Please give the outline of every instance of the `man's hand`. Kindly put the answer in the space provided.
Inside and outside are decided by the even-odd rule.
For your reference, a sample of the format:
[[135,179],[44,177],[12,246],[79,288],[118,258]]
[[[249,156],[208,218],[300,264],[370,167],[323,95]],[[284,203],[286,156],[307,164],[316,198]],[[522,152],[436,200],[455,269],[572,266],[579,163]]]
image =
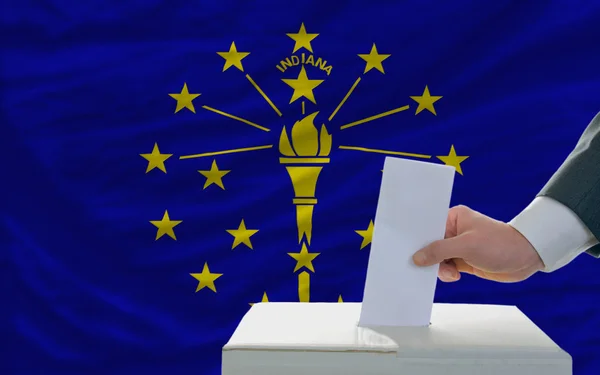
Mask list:
[[515,282],[524,280],[545,267],[536,251],[526,238],[509,225],[491,218],[464,206],[456,206],[449,210],[446,226],[445,239],[434,242],[414,254],[413,259],[414,263],[419,266],[430,266],[440,262],[439,277],[441,281],[450,282],[459,280],[462,272],[472,274],[485,279],[501,282]]

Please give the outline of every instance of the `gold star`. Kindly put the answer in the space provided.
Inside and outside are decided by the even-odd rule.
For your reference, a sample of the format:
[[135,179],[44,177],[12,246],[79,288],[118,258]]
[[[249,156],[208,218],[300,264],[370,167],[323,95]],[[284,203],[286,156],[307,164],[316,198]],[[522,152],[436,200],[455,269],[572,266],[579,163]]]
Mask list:
[[205,262],[202,273],[191,273],[190,275],[195,278],[199,282],[195,292],[197,292],[201,290],[206,287],[216,293],[217,291],[214,283],[217,279],[223,275],[218,273],[211,273],[207,263]]
[[287,254],[297,261],[294,271],[295,272],[303,267],[307,267],[310,271],[315,272],[312,262],[320,253],[309,253],[305,243],[303,243],[300,253],[289,253]]
[[199,170],[198,172],[208,179],[205,182],[203,189],[205,189],[209,186],[214,183],[222,189],[225,190],[222,180],[222,178],[230,172],[230,170],[219,170],[215,160],[212,161],[211,169],[207,171],[203,170]]
[[450,153],[446,156],[437,156],[438,160],[439,159],[447,165],[455,167],[456,170],[459,174],[463,175],[462,169],[460,164],[468,158],[470,156],[457,156],[454,146],[455,145],[451,145]]
[[311,41],[316,38],[320,34],[307,34],[305,27],[303,22],[298,33],[291,33],[285,34],[296,42],[292,53],[294,53],[301,48],[305,48],[312,53],[313,51],[311,45]]
[[304,66],[302,66],[301,71],[297,79],[283,79],[281,80],[294,89],[294,92],[290,101],[290,104],[296,100],[302,97],[306,98],[314,104],[317,104],[312,90],[319,86],[325,80],[309,80],[306,73]]
[[341,294],[340,294],[338,298],[338,303],[343,303],[343,300]]
[[422,96],[411,96],[410,98],[414,100],[419,104],[415,114],[416,115],[425,109],[426,109],[435,115],[437,115],[433,104],[442,98],[442,96],[431,96],[427,84]]
[[153,148],[152,153],[148,154],[141,154],[139,155],[148,161],[148,165],[146,170],[146,174],[155,168],[157,168],[166,174],[166,168],[164,162],[173,155],[171,154],[161,154],[156,142]]
[[371,50],[369,54],[358,54],[359,57],[366,61],[365,69],[363,75],[369,71],[374,68],[381,72],[385,74],[382,62],[391,56],[390,54],[379,54],[376,47],[375,43],[374,43]]
[[247,229],[245,225],[244,219],[242,219],[238,229],[226,230],[230,235],[234,236],[234,240],[232,246],[232,250],[239,245],[243,243],[244,244],[251,249],[253,249],[250,237],[258,232],[259,230]]
[[[262,298],[261,302],[263,303],[267,303],[269,302],[268,297],[266,293],[267,292],[264,292]],[[255,304],[253,303],[249,303],[250,306],[252,306]]]
[[247,52],[238,52],[234,42],[233,41],[228,52],[217,52],[217,54],[225,59],[225,63],[223,68],[223,72],[230,68],[232,66],[234,66],[243,72],[244,71],[241,60],[251,54]]
[[355,232],[364,238],[361,244],[361,250],[365,247],[371,243],[373,234],[374,224],[372,220],[371,220],[366,230],[356,230]]
[[176,237],[174,231],[174,227],[178,225],[183,222],[180,220],[176,221],[170,220],[169,215],[166,209],[163,218],[159,221],[151,221],[149,222],[158,228],[155,240],[157,240],[166,234],[173,239],[176,240]]
[[196,113],[192,101],[196,98],[202,94],[190,94],[187,87],[185,82],[182,91],[178,94],[168,94],[177,101],[177,104],[175,114],[184,108],[188,108],[191,112]]

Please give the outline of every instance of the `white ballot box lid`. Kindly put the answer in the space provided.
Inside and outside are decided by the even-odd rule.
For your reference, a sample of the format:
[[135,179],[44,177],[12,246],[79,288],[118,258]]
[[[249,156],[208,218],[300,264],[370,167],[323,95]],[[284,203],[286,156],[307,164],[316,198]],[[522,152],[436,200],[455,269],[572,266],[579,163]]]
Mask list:
[[361,303],[256,303],[243,318],[223,350],[222,375],[253,374],[269,375],[276,374],[297,375],[345,374],[400,374],[423,375],[427,374],[466,375],[494,374],[529,375],[572,375],[571,357],[556,344],[515,306],[453,304],[434,304],[430,327],[358,327]]

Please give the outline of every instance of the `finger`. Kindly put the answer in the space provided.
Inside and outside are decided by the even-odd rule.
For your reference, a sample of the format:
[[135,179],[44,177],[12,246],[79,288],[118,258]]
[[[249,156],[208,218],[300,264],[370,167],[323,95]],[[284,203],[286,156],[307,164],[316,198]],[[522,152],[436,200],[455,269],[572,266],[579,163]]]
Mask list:
[[454,282],[460,280],[460,274],[456,268],[453,262],[442,262],[439,267],[438,276],[441,281],[446,282]]
[[474,267],[469,264],[462,259],[453,259],[453,262],[458,272],[471,274],[474,275],[476,274]]
[[458,215],[457,211],[459,211],[460,210],[455,207],[453,207],[449,210],[446,223],[445,234],[444,238],[451,238],[457,236],[457,221]]
[[467,207],[462,205],[451,207],[447,216],[446,226],[445,233],[445,238],[451,238],[457,236],[459,233],[459,221],[463,222],[462,221],[472,213],[471,209]]
[[529,277],[529,274],[521,273],[494,273],[477,270],[476,276],[480,277],[480,278],[503,283],[512,283],[519,282]]
[[477,277],[482,279],[505,283],[509,283],[521,281],[529,277],[532,273],[528,270],[515,272],[511,273],[498,273],[488,272],[474,267],[470,265],[462,259],[453,259],[454,266],[455,266],[458,272],[471,274]]
[[418,266],[430,266],[448,259],[457,258],[464,258],[466,257],[471,246],[469,238],[465,235],[461,235],[456,237],[435,241],[416,252],[413,256],[413,262]]
[[457,270],[462,273],[467,273],[478,277],[483,279],[502,282],[511,278],[512,277],[508,274],[495,273],[487,272],[472,266],[466,262],[462,259],[453,259],[453,262]]

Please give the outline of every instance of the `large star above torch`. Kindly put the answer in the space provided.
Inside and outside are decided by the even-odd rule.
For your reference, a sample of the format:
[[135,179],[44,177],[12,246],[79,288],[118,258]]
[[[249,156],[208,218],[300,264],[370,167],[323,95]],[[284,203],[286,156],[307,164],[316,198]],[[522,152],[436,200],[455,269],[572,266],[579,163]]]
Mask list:
[[317,104],[314,96],[313,89],[314,89],[324,82],[324,80],[312,80],[308,79],[306,71],[303,65],[297,79],[283,79],[281,80],[294,89],[290,104],[302,97],[306,98],[314,104]]

